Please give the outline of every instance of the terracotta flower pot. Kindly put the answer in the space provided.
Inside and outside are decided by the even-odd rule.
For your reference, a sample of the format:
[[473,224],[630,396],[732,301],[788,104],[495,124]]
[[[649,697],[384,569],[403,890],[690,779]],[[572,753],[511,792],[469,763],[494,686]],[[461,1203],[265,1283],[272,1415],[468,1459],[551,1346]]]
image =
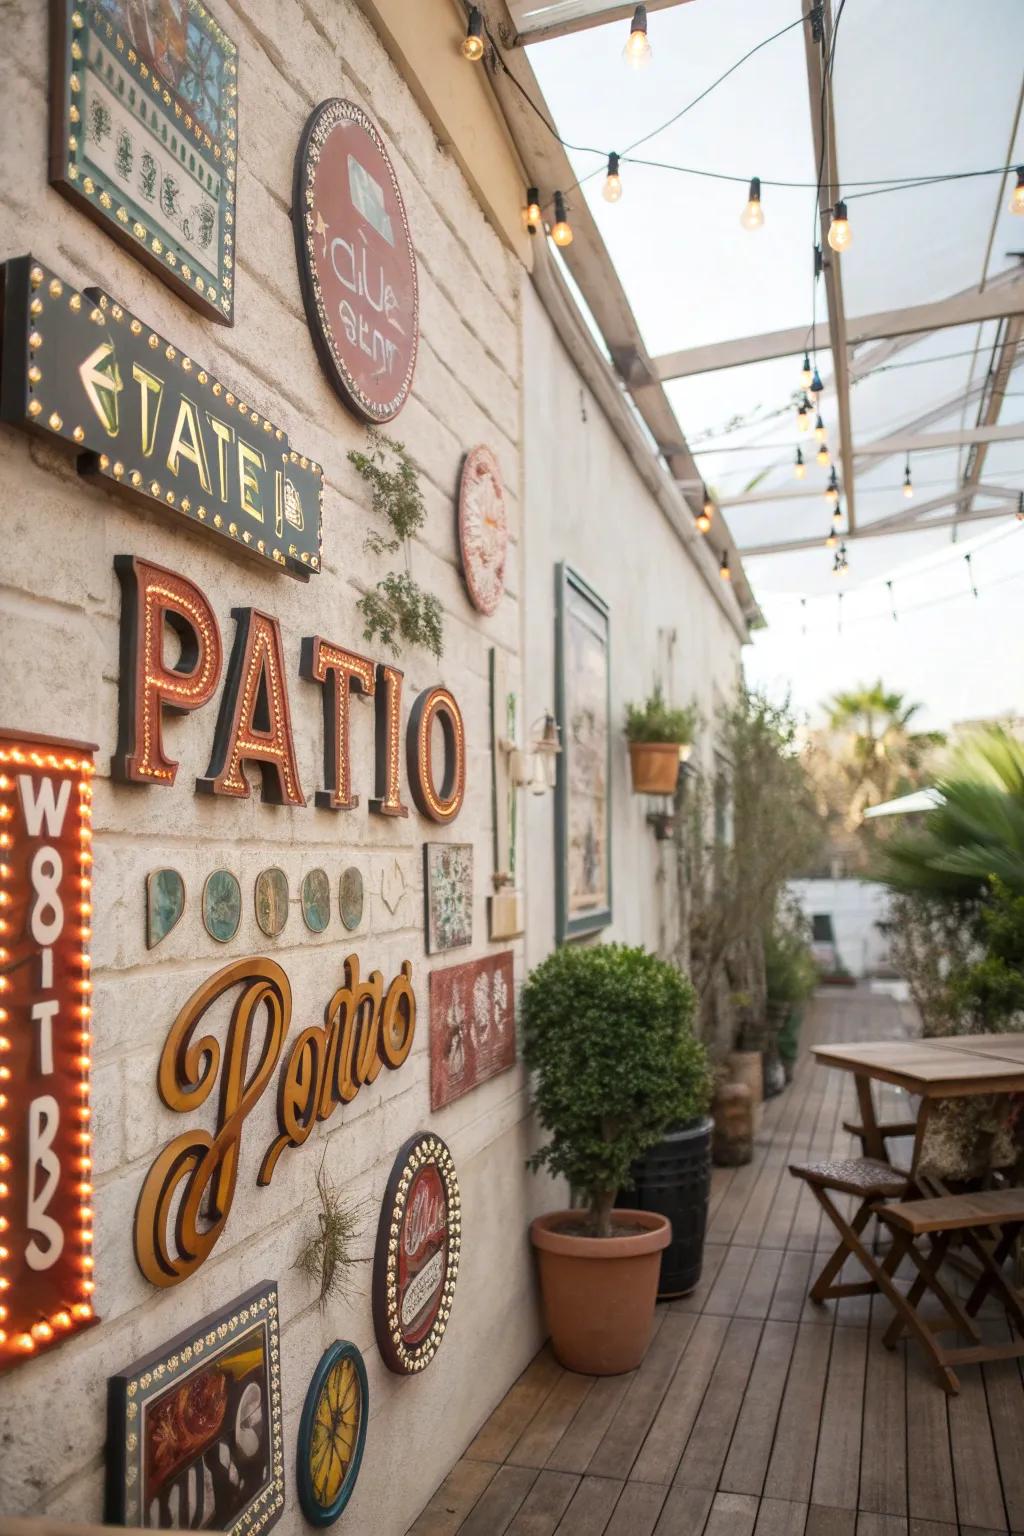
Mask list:
[[651,1212],[615,1209],[611,1216],[613,1227],[640,1228],[644,1230],[606,1238],[583,1237],[559,1229],[581,1221],[581,1211],[557,1211],[538,1217],[531,1224],[530,1237],[537,1254],[544,1311],[555,1355],[565,1368],[587,1375],[617,1375],[633,1369],[642,1361],[650,1340],[660,1272],[661,1252],[671,1241],[671,1224],[664,1216]]
[[675,792],[681,759],[681,746],[673,743],[631,742],[629,746],[633,789],[635,793],[659,795],[671,795]]

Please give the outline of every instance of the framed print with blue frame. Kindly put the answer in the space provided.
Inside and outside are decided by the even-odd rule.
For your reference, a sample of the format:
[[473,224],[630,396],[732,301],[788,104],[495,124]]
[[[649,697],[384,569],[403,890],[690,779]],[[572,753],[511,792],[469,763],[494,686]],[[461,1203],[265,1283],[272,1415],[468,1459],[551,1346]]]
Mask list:
[[325,1526],[334,1522],[344,1510],[357,1481],[365,1443],[368,1414],[368,1383],[362,1355],[354,1343],[338,1340],[323,1354],[313,1375],[304,1402],[299,1430],[296,1475],[299,1500],[305,1518],[313,1525]]
[[608,606],[579,574],[563,562],[556,567],[556,715],[561,728],[562,751],[558,759],[555,813],[556,851],[556,935],[558,943],[605,928],[612,920],[611,854],[610,663]]

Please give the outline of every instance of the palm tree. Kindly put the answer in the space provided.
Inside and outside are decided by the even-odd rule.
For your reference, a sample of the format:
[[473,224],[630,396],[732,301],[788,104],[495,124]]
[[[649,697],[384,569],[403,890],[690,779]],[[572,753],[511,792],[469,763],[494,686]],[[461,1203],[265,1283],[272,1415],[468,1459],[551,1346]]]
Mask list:
[[836,694],[826,706],[830,730],[845,737],[844,770],[851,790],[847,818],[852,826],[859,823],[864,809],[919,786],[930,754],[946,740],[940,732],[911,730],[911,722],[922,706],[908,702],[903,694],[885,689],[881,679],[871,685]]

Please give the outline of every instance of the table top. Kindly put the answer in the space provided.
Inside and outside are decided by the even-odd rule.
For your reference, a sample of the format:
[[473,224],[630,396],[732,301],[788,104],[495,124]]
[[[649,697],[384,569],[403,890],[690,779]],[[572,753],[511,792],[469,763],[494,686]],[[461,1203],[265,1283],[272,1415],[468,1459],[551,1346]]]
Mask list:
[[812,1051],[818,1062],[868,1078],[891,1083],[928,1098],[1024,1092],[1024,1033],[997,1035],[962,1036],[903,1041],[884,1041],[814,1046]]

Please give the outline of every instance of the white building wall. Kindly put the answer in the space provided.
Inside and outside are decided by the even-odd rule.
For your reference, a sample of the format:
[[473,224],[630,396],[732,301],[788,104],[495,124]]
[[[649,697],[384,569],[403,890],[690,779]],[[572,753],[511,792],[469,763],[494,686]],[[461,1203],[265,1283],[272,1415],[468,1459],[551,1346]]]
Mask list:
[[854,879],[804,879],[791,881],[789,887],[808,919],[817,914],[831,915],[838,959],[852,975],[859,978],[884,972],[888,964],[888,941],[877,925],[888,916],[890,894],[887,888],[874,882]]

